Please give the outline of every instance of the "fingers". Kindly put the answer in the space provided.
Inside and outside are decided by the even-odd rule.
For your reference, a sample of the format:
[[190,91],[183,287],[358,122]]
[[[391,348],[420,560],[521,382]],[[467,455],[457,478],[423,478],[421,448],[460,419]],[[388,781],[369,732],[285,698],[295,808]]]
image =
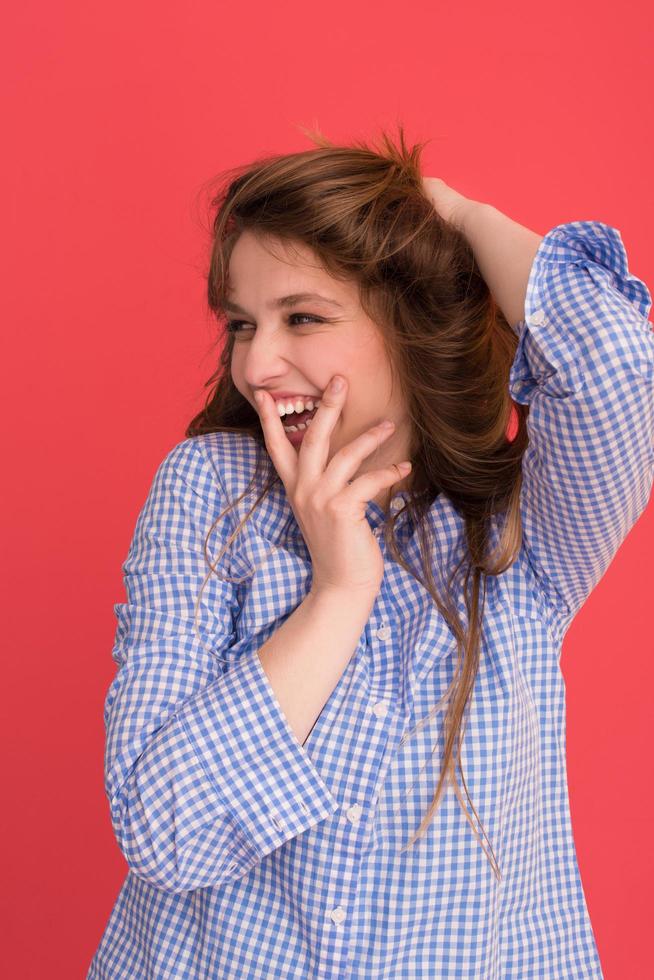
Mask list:
[[[383,422],[367,430],[335,454],[325,471],[326,487],[334,494],[349,484],[354,485],[357,496],[361,496],[369,484],[364,485],[359,482],[362,477],[355,480],[353,478],[363,461],[382,445],[394,432],[395,426],[391,419]],[[364,474],[377,480],[386,478],[394,473],[395,477],[390,482],[395,482],[400,479],[396,469],[392,469],[393,464],[388,465],[392,468],[386,467]],[[388,481],[377,486],[372,495],[387,485]]]
[[275,467],[287,490],[294,485],[297,473],[298,457],[295,449],[289,440],[284,430],[282,420],[274,400],[267,392],[255,391],[254,396],[258,409],[263,431],[266,447]]
[[[320,494],[327,499],[342,491],[348,484],[353,486],[357,500],[371,499],[382,489],[400,480],[410,470],[410,463],[400,475],[396,464],[365,474],[357,480],[352,480],[362,462],[376,450],[394,432],[394,423],[387,419],[362,434],[339,450],[328,463],[332,434],[341,414],[347,391],[347,379],[336,374],[322,395],[319,406],[297,452],[285,433],[280,415],[273,399],[267,392],[257,391],[253,393],[259,412],[267,450],[288,492],[295,493],[299,483],[308,488],[320,485]],[[334,384],[340,380],[342,385]]]
[[[331,379],[330,383],[323,393],[320,404],[309,428],[305,433],[298,454],[301,475],[311,482],[316,482],[324,473],[330,451],[330,438],[341,413],[347,390],[347,380],[340,375],[336,375]],[[341,384],[340,389],[336,386],[339,380]]]
[[342,496],[360,502],[364,501],[369,502],[382,491],[388,489],[405,477],[411,471],[411,461],[404,461],[400,463],[394,463],[385,468],[365,473],[348,484],[344,489]]

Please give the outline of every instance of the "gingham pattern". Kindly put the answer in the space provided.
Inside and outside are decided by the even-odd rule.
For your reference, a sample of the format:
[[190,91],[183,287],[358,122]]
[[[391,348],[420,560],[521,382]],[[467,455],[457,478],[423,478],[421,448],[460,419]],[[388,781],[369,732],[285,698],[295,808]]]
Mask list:
[[[206,571],[202,553],[204,536],[219,512],[247,486],[259,448],[243,435],[219,433],[183,440],[161,462],[139,518],[124,569],[127,602],[116,604],[115,677],[106,696],[106,788],[114,831],[129,868],[86,980],[301,978],[521,980],[603,977],[575,856],[566,783],[564,685],[559,662],[564,633],[649,500],[653,478],[654,346],[647,286],[630,274],[619,232],[601,222],[581,221],[555,226],[542,240],[529,275],[525,320],[515,327],[520,341],[509,379],[512,397],[530,406],[522,495],[525,543],[514,566],[489,584],[480,667],[461,755],[467,786],[503,874],[499,882],[450,787],[424,838],[400,854],[431,802],[443,748],[439,712],[427,717],[453,676],[455,640],[423,586],[388,559],[380,592],[354,654],[302,748],[279,706],[256,651],[302,600],[311,585],[311,560],[282,487],[261,505],[219,568],[226,575],[246,578],[242,585],[209,580],[201,607],[201,643],[193,631],[193,607]],[[462,553],[462,520],[442,494],[430,508],[435,573],[451,567]],[[208,551],[212,559],[253,500],[250,496],[211,535]],[[414,528],[402,512],[398,538],[412,568],[421,569]],[[385,514],[372,502],[366,513],[377,535]]]

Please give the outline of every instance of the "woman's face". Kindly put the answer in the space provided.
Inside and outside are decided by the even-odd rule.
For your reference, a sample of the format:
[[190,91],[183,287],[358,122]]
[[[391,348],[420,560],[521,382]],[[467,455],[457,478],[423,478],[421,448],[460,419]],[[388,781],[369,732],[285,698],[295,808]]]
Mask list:
[[[386,417],[395,421],[395,429],[371,455],[365,458],[354,476],[408,459],[410,424],[397,382],[391,396],[391,368],[378,327],[361,309],[356,285],[332,279],[307,247],[299,244],[290,249],[278,239],[263,239],[248,231],[242,233],[232,251],[229,266],[229,298],[226,311],[235,330],[231,366],[232,382],[258,413],[253,391],[263,388],[277,400],[289,401],[287,394],[320,397],[335,373],[346,377],[348,384],[342,408],[331,435],[328,461],[343,447]],[[304,293],[318,294],[326,299],[305,299],[280,307],[274,302],[283,297]],[[371,499],[385,507],[390,493],[386,489]],[[288,439],[299,449],[302,436],[290,434]],[[407,478],[394,485],[393,493],[407,485]]]

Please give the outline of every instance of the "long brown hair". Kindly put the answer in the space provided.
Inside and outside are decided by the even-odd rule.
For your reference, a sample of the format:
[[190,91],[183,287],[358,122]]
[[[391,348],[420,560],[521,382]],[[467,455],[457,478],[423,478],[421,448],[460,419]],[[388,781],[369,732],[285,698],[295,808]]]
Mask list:
[[[457,640],[457,662],[453,680],[435,710],[446,701],[443,728],[445,738],[442,768],[430,808],[406,847],[412,846],[425,832],[439,804],[447,775],[499,881],[501,875],[491,847],[489,853],[472,823],[456,780],[455,762],[459,767],[467,799],[482,826],[465,785],[460,756],[465,713],[478,670],[487,577],[502,574],[517,558],[522,536],[519,506],[522,456],[527,444],[526,407],[512,402],[508,389],[508,376],[518,339],[492,297],[464,234],[440,217],[423,190],[420,163],[424,142],[407,148],[402,125],[397,146],[385,132],[377,149],[360,141],[348,146],[334,144],[317,131],[303,130],[317,148],[264,158],[221,175],[221,186],[211,199],[212,218],[207,304],[220,323],[224,321],[229,258],[237,238],[245,229],[310,247],[329,274],[359,283],[361,307],[379,328],[412,420],[410,492],[406,504],[418,533],[423,579],[408,566],[397,546],[394,531],[395,515],[387,511],[384,532],[389,554],[427,589]],[[215,342],[224,341],[218,366],[204,386],[209,388],[204,407],[187,426],[186,437],[217,431],[248,433],[261,447],[269,465],[268,478],[253,506],[226,543],[227,548],[278,477],[267,454],[258,415],[232,382],[230,367],[234,337],[222,329]],[[433,554],[424,520],[434,499],[444,492],[465,523],[466,554],[462,581],[469,628],[462,626],[451,588],[462,562],[451,573],[444,596],[438,594],[432,571]],[[504,515],[496,549],[490,550],[490,521],[495,514]],[[512,441],[506,433],[512,409],[518,425]],[[258,462],[252,481],[240,499],[253,489],[260,471]],[[215,521],[212,527],[239,501],[235,501]]]

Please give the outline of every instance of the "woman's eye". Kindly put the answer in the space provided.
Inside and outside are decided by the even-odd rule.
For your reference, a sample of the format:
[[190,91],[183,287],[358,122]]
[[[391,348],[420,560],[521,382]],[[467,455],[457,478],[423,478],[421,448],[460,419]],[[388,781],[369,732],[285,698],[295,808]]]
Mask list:
[[[243,332],[241,328],[244,326],[252,326],[246,322],[248,321],[236,320],[227,320],[226,325],[227,331],[233,333],[239,333]],[[289,322],[297,319],[306,320],[314,322],[323,322],[322,320],[311,315],[299,314],[293,314],[288,317]]]

